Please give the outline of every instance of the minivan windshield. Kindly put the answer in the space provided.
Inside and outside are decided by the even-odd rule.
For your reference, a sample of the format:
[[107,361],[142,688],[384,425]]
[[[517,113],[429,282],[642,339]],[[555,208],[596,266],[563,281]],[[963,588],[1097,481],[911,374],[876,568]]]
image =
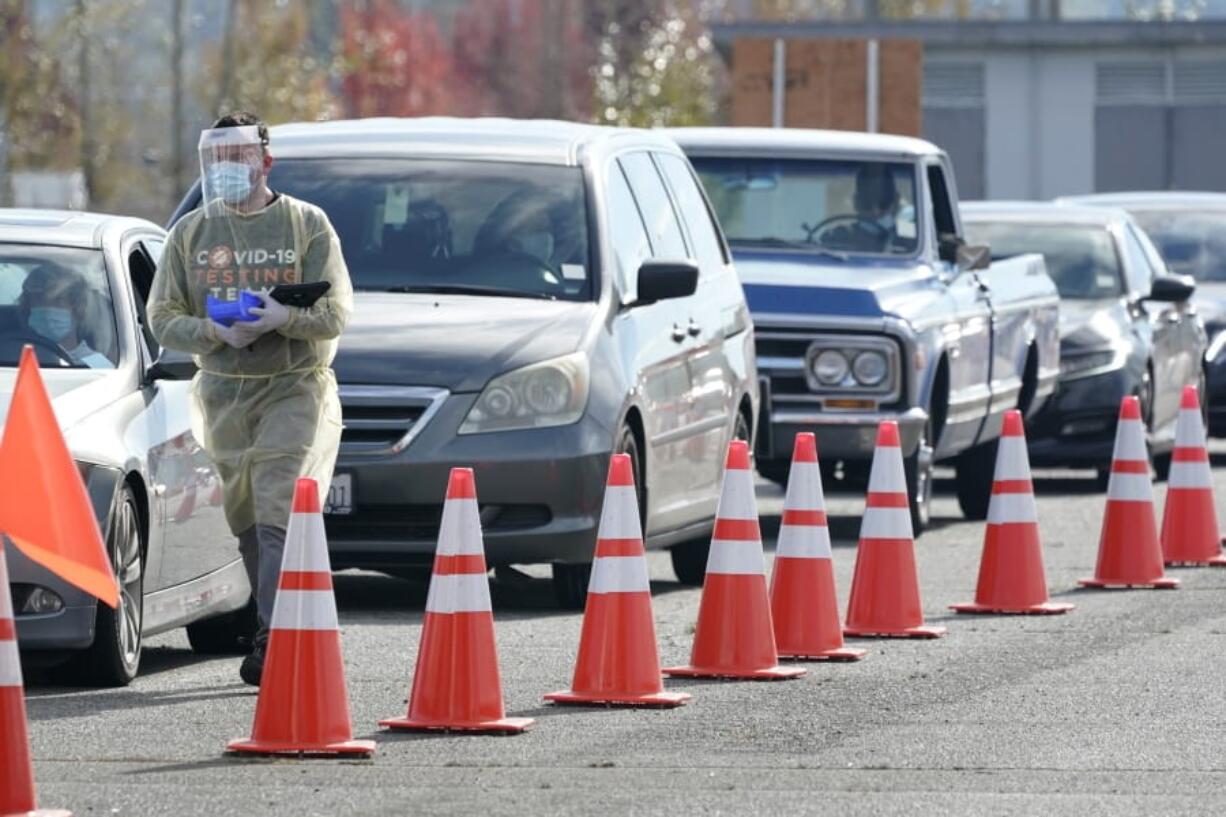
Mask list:
[[1129,208],[1131,214],[1157,246],[1168,268],[1174,273],[1191,275],[1200,282],[1226,282],[1226,210],[1141,210]]
[[1118,297],[1123,292],[1120,261],[1110,234],[1104,227],[1007,222],[980,222],[967,219],[964,224],[968,243],[975,245],[989,245],[994,260],[1027,253],[1043,254],[1047,270],[1056,285],[1061,299],[1093,300]]
[[14,243],[0,243],[0,367],[17,366],[23,345],[32,345],[41,363],[54,366],[107,369],[114,368],[118,359],[116,326],[112,298],[101,250]]
[[519,163],[398,158],[290,159],[277,160],[270,177],[271,188],[322,207],[337,231],[355,290],[448,293],[578,300],[591,299],[593,290],[583,177],[579,168]]
[[915,169],[911,163],[864,160],[806,160],[691,156],[691,160],[700,177],[732,247],[795,249],[838,256],[850,253],[900,256],[914,254],[918,248]]

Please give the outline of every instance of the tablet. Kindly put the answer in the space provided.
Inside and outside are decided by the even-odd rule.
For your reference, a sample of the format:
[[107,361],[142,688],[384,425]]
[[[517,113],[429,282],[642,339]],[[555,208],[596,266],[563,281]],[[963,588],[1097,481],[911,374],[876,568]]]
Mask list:
[[331,284],[327,281],[295,284],[283,284],[273,287],[269,293],[272,298],[287,306],[302,307],[309,307],[315,304],[330,288]]

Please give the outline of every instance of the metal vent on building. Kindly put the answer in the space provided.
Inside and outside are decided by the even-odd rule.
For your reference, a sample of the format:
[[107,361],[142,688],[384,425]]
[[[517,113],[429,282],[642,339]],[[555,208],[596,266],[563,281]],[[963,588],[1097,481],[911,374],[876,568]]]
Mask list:
[[1175,63],[1173,70],[1173,86],[1174,102],[1181,103],[1222,102],[1226,99],[1226,61],[1189,61]]
[[1096,99],[1099,104],[1163,104],[1167,98],[1165,62],[1134,62],[1130,63],[1101,63],[1096,66]]
[[922,89],[924,105],[934,107],[979,107],[983,105],[984,97],[984,69],[981,63],[962,62],[948,63],[929,63],[924,66],[923,85]]

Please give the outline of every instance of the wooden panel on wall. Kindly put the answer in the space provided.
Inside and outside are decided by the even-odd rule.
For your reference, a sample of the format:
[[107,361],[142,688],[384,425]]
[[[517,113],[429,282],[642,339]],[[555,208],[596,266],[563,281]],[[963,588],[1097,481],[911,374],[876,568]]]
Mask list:
[[772,124],[772,98],[774,51],[774,40],[767,38],[739,38],[733,43],[732,100],[732,124],[736,126],[768,126]]
[[923,51],[922,43],[918,40],[888,39],[880,41],[879,52],[879,83],[880,93],[879,128],[881,132],[919,137],[922,131],[922,97]]

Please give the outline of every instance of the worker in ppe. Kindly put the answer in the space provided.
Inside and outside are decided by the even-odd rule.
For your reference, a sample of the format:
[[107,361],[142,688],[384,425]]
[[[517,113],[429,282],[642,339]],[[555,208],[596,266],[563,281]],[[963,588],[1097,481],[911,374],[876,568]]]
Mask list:
[[[193,384],[195,433],[222,477],[224,510],[235,535],[257,602],[259,625],[252,654],[243,661],[239,674],[247,684],[259,685],[295,484],[300,477],[314,478],[324,491],[328,489],[340,440],[341,416],[336,380],[331,367],[341,333],[352,310],[352,290],[338,237],[321,209],[270,189],[267,179],[273,164],[266,125],[250,113],[225,116],[201,134],[200,145],[202,203],[185,216],[170,231],[149,301],[148,316],[154,335],[163,346],[193,354],[200,370]],[[263,306],[250,309],[256,319],[225,326],[208,318],[207,296],[233,302],[243,290],[259,294]],[[310,307],[288,307],[269,297],[267,289],[280,284],[328,282],[330,289]]]

